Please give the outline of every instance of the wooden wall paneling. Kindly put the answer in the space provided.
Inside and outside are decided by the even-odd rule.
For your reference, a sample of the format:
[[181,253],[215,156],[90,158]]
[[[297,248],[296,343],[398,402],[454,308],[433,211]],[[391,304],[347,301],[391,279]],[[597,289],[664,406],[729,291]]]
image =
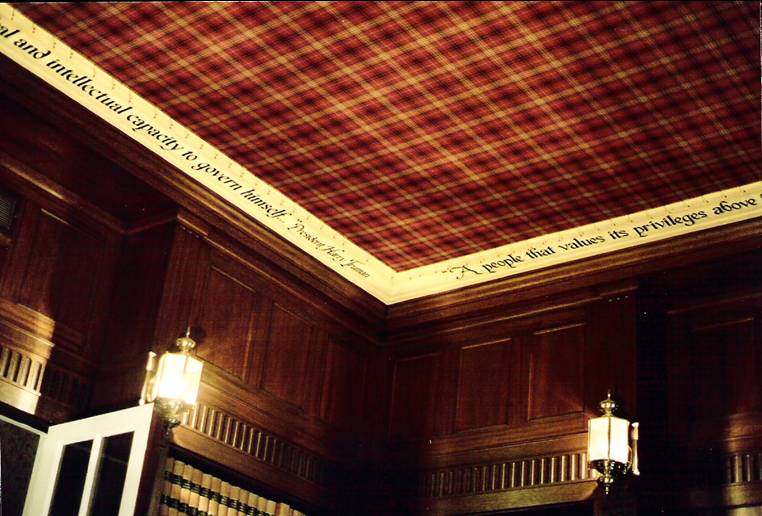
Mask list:
[[718,300],[689,310],[674,309],[670,315],[670,324],[668,358],[668,395],[669,431],[672,436],[681,436],[685,442],[710,443],[736,435],[731,416],[737,419],[740,415],[762,413],[762,371],[762,293],[737,299]]
[[[54,190],[64,189],[67,193],[59,197],[72,204],[75,197],[84,202],[80,207],[98,218],[104,215],[126,226],[133,226],[138,220],[147,216],[154,216],[169,206],[169,200],[131,176],[111,161],[107,156],[114,154],[113,149],[102,153],[93,149],[87,142],[77,138],[68,127],[62,130],[54,126],[48,116],[39,116],[0,91],[0,110],[4,115],[0,123],[0,133],[4,135],[0,143],[0,162],[33,183]],[[90,211],[93,206],[96,210]]]
[[[99,372],[97,394],[93,404],[102,410],[107,407],[113,408],[134,404],[140,395],[148,351],[152,350],[160,354],[173,347],[175,339],[183,334],[191,321],[193,305],[205,285],[203,272],[208,269],[209,253],[195,225],[191,228],[182,221],[172,220],[130,235],[124,257],[137,260],[129,264],[124,280],[127,284],[124,291],[115,292],[115,305],[124,311],[125,318],[115,317],[110,330],[115,339],[106,342],[102,350],[103,356],[108,358]],[[145,288],[136,290],[131,285],[141,285],[147,283]]]
[[760,503],[762,472],[759,468],[758,454],[762,447],[762,370],[759,364],[762,351],[760,316],[762,312],[762,277],[759,273],[760,253],[744,253],[727,261],[685,267],[644,280],[642,309],[639,313],[641,319],[640,362],[649,369],[639,375],[639,384],[648,401],[643,436],[643,464],[652,464],[653,473],[644,477],[643,503],[646,511],[707,514],[724,513],[731,507]]
[[612,390],[612,397],[620,404],[620,415],[637,416],[638,401],[636,393],[638,367],[637,362],[637,286],[631,282],[601,287],[600,299],[586,307],[587,333],[585,337],[585,408],[589,414],[597,416],[599,412],[599,402],[605,398],[608,390]]
[[[34,183],[25,183],[17,177],[13,189],[19,186],[30,197],[22,203],[0,282],[0,318],[11,335],[5,343],[20,353],[31,352],[45,364],[39,388],[40,399],[34,410],[40,416],[60,421],[83,411],[90,396],[91,378],[97,366],[99,344],[104,338],[105,315],[108,311],[119,247],[120,227],[111,219],[100,220],[98,210],[87,212],[80,208],[77,198],[63,191],[54,193]],[[9,169],[1,167],[3,179],[11,178]]]
[[512,405],[514,381],[519,371],[519,364],[516,357],[519,346],[512,338],[506,339],[493,342],[485,342],[461,347],[458,351],[459,358],[457,378],[457,393],[454,400],[455,406],[455,432],[459,431],[508,424],[509,416],[515,409]]
[[392,440],[420,440],[433,438],[437,431],[438,414],[443,412],[438,402],[441,389],[441,377],[443,357],[442,352],[430,352],[425,354],[399,357],[394,361],[391,384],[391,402],[389,426],[389,435]]
[[356,344],[367,349],[379,343],[382,323],[381,318],[376,319],[375,310],[348,310],[337,304],[337,300],[330,298],[325,290],[317,290],[305,282],[288,276],[278,266],[279,262],[270,262],[260,255],[260,246],[249,247],[212,227],[207,240],[214,254],[226,257],[232,262],[239,264],[241,268],[246,270],[253,288],[264,296],[295,312],[303,314],[331,334],[351,333],[364,336]]
[[[55,323],[55,342],[78,358],[92,362],[92,350],[87,347],[88,341],[98,336],[109,299],[117,252],[117,235],[97,227],[94,223],[75,213],[56,213],[26,202],[16,243],[12,248],[0,291],[2,297],[19,307],[48,318]],[[26,328],[34,334],[35,328]]]
[[249,380],[252,349],[255,344],[258,317],[261,317],[262,305],[261,296],[249,286],[219,266],[212,265],[205,279],[206,288],[194,303],[193,325],[202,329],[203,333],[200,337],[197,353],[199,357],[216,365],[245,382]]
[[111,308],[108,319],[107,336],[101,347],[101,366],[98,370],[92,403],[93,408],[102,410],[133,405],[138,399],[144,378],[144,369],[149,349],[158,352],[165,350],[166,342],[158,343],[154,340],[157,324],[157,314],[160,309],[175,231],[175,224],[172,220],[128,232],[123,239],[115,287],[112,293]]
[[363,416],[363,401],[366,394],[368,358],[348,344],[329,337],[327,341],[327,353],[324,370],[322,394],[320,402],[320,417],[328,423],[346,432],[359,428],[357,419]]
[[585,339],[586,333],[585,323],[577,323],[569,325],[549,328],[533,332],[526,342],[526,370],[528,391],[526,416],[528,422],[538,422],[545,418],[581,413],[584,408]]
[[176,338],[185,332],[188,325],[192,323],[193,309],[205,288],[208,277],[211,250],[204,240],[206,227],[202,222],[194,220],[194,224],[190,225],[184,220],[179,220],[175,226],[172,246],[162,298],[157,318],[157,327],[153,341],[160,351],[173,346]]
[[158,352],[157,343],[153,339],[156,328],[156,315],[160,307],[175,231],[174,222],[170,220],[162,223],[130,232],[124,237],[109,321],[108,345],[104,346],[104,353],[111,361],[120,362],[153,349]]
[[263,360],[262,371],[261,389],[301,410],[306,409],[309,367],[312,357],[316,329],[311,324],[298,314],[274,302],[273,306],[268,338],[266,344],[266,354]]
[[389,436],[389,428],[392,393],[392,379],[394,364],[394,357],[389,349],[378,347],[369,352],[367,356],[367,387],[363,400],[363,420],[360,426],[366,439],[366,452],[365,457],[368,463],[368,467],[372,469],[374,465],[383,461],[386,456],[386,446]]

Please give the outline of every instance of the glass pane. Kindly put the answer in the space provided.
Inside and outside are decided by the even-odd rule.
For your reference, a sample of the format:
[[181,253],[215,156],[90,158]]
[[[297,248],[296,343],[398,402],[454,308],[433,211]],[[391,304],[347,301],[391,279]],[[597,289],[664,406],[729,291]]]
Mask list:
[[103,515],[114,515],[118,514],[124,484],[133,436],[133,432],[104,437],[101,457],[99,461],[99,467],[94,489],[95,494],[89,513],[96,516]]
[[87,469],[93,441],[89,440],[66,445],[63,450],[58,476],[54,490],[53,500],[49,514],[57,516],[76,516],[79,510]]

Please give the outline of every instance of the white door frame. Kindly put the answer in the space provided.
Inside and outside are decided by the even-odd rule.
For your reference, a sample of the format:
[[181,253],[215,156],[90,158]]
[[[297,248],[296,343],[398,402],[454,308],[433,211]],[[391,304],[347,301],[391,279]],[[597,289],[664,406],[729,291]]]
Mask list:
[[153,404],[151,403],[50,427],[47,434],[41,435],[24,508],[23,516],[39,516],[48,515],[58,476],[63,450],[66,445],[89,440],[93,441],[80,505],[79,516],[88,516],[104,437],[133,432],[132,442],[118,516],[132,516],[134,513],[145,454],[150,432],[153,413]]

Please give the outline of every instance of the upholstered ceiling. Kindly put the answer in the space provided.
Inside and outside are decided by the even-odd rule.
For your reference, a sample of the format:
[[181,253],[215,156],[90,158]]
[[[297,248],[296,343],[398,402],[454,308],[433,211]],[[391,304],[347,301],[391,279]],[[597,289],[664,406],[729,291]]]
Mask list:
[[15,8],[260,179],[269,184],[365,251],[399,272],[749,184],[761,179],[759,2],[582,2],[454,2],[66,3],[16,4]]

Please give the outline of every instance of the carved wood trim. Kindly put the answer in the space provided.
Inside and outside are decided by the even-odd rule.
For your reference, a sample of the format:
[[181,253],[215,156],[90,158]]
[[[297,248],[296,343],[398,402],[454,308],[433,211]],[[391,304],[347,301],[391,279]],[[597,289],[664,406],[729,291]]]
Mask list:
[[0,379],[39,395],[41,391],[42,380],[45,369],[45,363],[38,359],[20,351],[10,348],[6,346],[0,345]]
[[736,484],[762,481],[762,450],[741,452],[728,455],[725,460],[725,484]]
[[504,461],[461,466],[424,472],[419,481],[419,496],[434,498],[469,495],[568,483],[591,479],[592,477],[587,465],[586,451],[574,451],[572,452]]
[[91,386],[89,381],[83,377],[49,362],[44,359],[14,348],[0,344],[0,382],[5,382],[41,398],[47,402],[52,402],[63,407],[65,412],[71,410],[78,412],[87,406]]
[[250,422],[233,416],[215,407],[203,404],[198,404],[184,416],[181,425],[247,455],[258,461],[266,463],[302,480],[324,485],[330,484],[333,478],[336,478],[335,467],[325,459],[297,445],[264,430]]
[[50,350],[56,345],[52,342],[54,338],[65,347],[80,354],[84,344],[82,334],[57,322],[53,319],[28,307],[0,298],[0,323],[1,323],[32,337],[38,341],[44,342]]

